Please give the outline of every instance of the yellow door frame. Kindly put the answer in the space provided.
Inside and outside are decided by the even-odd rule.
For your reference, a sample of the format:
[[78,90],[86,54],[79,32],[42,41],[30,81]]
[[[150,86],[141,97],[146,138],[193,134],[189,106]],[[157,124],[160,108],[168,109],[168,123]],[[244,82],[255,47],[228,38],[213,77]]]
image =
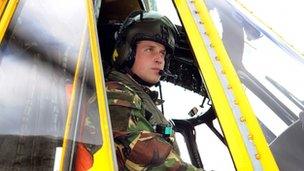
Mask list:
[[8,26],[12,18],[19,0],[0,0],[0,43],[1,43]]
[[199,66],[199,69],[216,111],[218,119],[226,139],[234,163],[237,170],[244,170],[248,171],[253,170],[267,170],[272,171],[279,170],[270,150],[257,120],[244,91],[241,83],[226,51],[222,41],[210,16],[207,8],[203,0],[173,0],[190,41],[194,54]]
[[[64,170],[66,168],[65,157],[67,152],[68,146],[68,138],[71,131],[72,131],[70,126],[72,123],[73,110],[75,103],[76,96],[76,92],[79,87],[77,87],[79,80],[79,75],[81,63],[85,54],[84,51],[85,48],[90,47],[91,56],[93,65],[94,77],[96,89],[96,95],[100,121],[101,138],[102,145],[100,149],[94,154],[94,160],[93,167],[89,170],[103,170],[112,171],[117,170],[117,164],[115,152],[114,147],[114,141],[112,135],[112,131],[106,94],[104,77],[103,70],[101,63],[101,58],[100,54],[96,28],[96,22],[94,16],[94,10],[93,5],[91,0],[84,0],[86,6],[87,24],[84,30],[80,46],[73,84],[72,92],[71,97],[64,136],[63,145],[62,155],[60,165],[60,170]],[[86,40],[87,37],[90,40]],[[85,44],[89,42],[89,45]]]
[[94,10],[92,0],[86,0],[87,13],[88,19],[88,26],[91,49],[92,58],[93,66],[97,97],[99,113],[100,115],[100,122],[102,137],[102,143],[103,141],[102,147],[94,156],[94,166],[91,170],[105,170],[110,171],[117,170],[117,164],[113,138],[109,112],[107,99],[106,94],[105,83],[102,65],[101,64],[101,54],[100,56],[99,46],[96,28],[96,21],[94,17]]

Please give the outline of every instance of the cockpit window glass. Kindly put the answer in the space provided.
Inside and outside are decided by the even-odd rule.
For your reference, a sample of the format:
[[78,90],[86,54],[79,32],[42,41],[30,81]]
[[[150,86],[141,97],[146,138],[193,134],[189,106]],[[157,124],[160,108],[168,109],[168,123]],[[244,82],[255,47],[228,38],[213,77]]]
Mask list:
[[[85,150],[90,157],[102,146],[99,114],[97,103],[95,83],[87,22],[87,14],[85,0],[54,0],[50,1],[28,0],[20,0],[0,47],[0,149],[0,170],[58,170],[61,159],[68,163],[73,163],[73,169],[77,168],[77,161],[84,157],[79,154]],[[67,141],[67,144],[63,150],[63,141]]]
[[[281,41],[264,27],[250,19],[231,3],[227,2],[223,3],[219,1],[207,1],[209,11],[216,10],[219,16],[211,15],[217,25],[218,30],[221,35],[224,45],[239,77],[244,86],[254,111],[259,119],[277,135],[281,134],[287,127],[298,120],[299,113],[304,110],[304,91],[302,91],[304,80],[299,74],[304,72],[304,59],[298,54]],[[270,116],[274,116],[274,114],[281,124],[280,128],[273,128],[273,121]]]

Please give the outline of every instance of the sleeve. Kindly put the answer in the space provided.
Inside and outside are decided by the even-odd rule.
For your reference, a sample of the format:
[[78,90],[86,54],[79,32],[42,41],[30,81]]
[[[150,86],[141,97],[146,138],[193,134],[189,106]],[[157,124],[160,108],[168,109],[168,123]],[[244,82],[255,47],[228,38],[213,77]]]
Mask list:
[[142,106],[142,102],[139,96],[128,87],[120,83],[112,82],[107,84],[107,91],[108,101],[112,125],[117,157],[119,168],[119,170],[171,170],[198,170],[194,167],[183,162],[179,156],[174,150],[172,144],[166,141],[161,134],[155,133],[153,127],[144,117],[145,112]]

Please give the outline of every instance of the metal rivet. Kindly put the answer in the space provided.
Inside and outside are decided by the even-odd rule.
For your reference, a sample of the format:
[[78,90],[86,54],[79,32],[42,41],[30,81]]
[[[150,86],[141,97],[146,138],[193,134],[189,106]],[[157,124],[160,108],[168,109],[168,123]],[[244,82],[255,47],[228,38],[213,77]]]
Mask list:
[[241,116],[240,119],[241,122],[245,122],[246,120],[247,119],[243,116]]
[[252,134],[249,134],[248,136],[249,140],[253,140],[253,138],[254,138]]
[[255,158],[258,160],[262,159],[261,158],[260,154],[255,154]]
[[237,100],[234,100],[234,104],[237,105],[239,104]]
[[199,14],[199,11],[195,11],[197,10],[193,11],[196,13],[194,14]]

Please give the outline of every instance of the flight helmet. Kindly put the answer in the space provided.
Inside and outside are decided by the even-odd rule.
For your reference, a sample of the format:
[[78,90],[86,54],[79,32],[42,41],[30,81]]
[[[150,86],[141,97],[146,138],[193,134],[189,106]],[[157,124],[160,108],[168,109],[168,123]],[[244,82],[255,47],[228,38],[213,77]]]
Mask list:
[[152,11],[135,11],[130,14],[123,23],[119,30],[115,35],[116,41],[115,49],[112,57],[112,61],[114,65],[117,69],[124,69],[126,66],[129,70],[133,66],[135,59],[136,43],[142,40],[148,40],[157,42],[165,46],[166,50],[165,62],[165,66],[164,70],[168,70],[169,64],[169,58],[173,55],[175,46],[175,41],[178,34],[177,28],[175,26],[168,18],[157,13]]

